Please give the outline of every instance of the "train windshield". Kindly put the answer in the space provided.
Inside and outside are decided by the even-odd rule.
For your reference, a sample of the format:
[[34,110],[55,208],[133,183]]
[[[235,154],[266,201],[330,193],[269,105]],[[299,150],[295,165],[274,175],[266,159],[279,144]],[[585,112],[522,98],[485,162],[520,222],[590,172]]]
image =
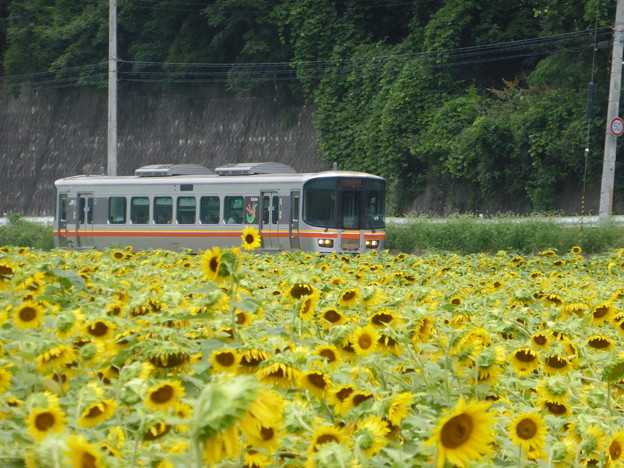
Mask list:
[[379,229],[385,227],[385,182],[381,180],[354,177],[346,178],[331,178],[315,179],[306,183],[303,189],[303,219],[307,224],[320,227],[344,229]]

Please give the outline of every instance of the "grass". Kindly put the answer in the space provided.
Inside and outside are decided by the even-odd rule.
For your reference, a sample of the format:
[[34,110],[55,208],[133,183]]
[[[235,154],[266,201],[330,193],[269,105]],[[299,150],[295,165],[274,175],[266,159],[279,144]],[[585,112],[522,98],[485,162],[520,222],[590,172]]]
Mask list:
[[[484,219],[472,216],[459,215],[446,218],[434,218],[422,216],[405,218],[403,223],[391,222],[387,224],[387,235],[386,246],[389,250],[409,253],[430,252],[453,252],[461,254],[484,253],[494,253],[500,250],[504,250],[521,254],[532,254],[549,249],[559,252],[569,251],[573,246],[580,246],[586,255],[624,247],[624,225],[610,222],[603,223],[598,226],[584,225],[564,225],[549,217],[520,217],[508,216],[491,219]],[[0,245],[37,248],[48,251],[54,247],[51,225],[28,221],[20,215],[12,215],[7,225],[0,227]]]
[[558,223],[554,218],[534,217],[500,217],[493,219],[483,219],[471,216],[460,215],[442,219],[423,217],[406,218],[403,223],[389,223],[387,227],[387,236],[386,245],[389,249],[408,253],[421,252],[454,252],[462,254],[482,253],[493,253],[502,250],[524,254],[531,254],[550,249],[560,252],[565,252],[576,246],[580,246],[586,254],[597,253],[624,247],[624,226],[609,221],[596,226],[579,224],[569,225]]

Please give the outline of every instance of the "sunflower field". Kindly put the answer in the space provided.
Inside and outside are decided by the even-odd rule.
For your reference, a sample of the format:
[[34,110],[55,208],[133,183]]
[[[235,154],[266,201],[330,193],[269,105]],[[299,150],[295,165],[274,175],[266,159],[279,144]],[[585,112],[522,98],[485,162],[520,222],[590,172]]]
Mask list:
[[363,255],[315,255],[297,251],[271,255],[256,254],[257,232],[245,232],[241,249],[213,249],[202,253],[113,249],[103,252],[2,248],[0,252],[0,465],[4,467],[303,467],[469,467],[493,466],[536,467],[617,466],[624,465],[624,249],[588,257],[577,246],[568,252],[545,251],[527,258],[502,251],[494,255],[411,255],[382,252]]

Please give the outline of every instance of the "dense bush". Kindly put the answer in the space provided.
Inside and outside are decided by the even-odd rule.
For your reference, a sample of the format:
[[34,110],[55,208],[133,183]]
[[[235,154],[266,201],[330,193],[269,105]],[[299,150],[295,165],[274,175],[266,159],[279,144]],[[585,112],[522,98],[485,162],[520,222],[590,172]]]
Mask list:
[[6,225],[0,227],[0,246],[7,246],[30,247],[46,250],[53,248],[53,239],[51,227],[47,224],[29,221],[25,219],[19,214],[15,214],[10,216]]

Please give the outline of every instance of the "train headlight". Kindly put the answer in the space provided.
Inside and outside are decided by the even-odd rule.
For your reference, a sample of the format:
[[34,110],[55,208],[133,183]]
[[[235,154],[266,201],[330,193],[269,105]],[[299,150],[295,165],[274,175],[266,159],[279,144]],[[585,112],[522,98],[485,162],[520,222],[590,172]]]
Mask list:
[[378,248],[379,246],[379,241],[377,240],[366,240],[365,243],[366,248],[370,248],[368,249],[374,248]]
[[333,248],[334,244],[334,243],[333,239],[318,239],[318,243],[319,247],[328,248]]

